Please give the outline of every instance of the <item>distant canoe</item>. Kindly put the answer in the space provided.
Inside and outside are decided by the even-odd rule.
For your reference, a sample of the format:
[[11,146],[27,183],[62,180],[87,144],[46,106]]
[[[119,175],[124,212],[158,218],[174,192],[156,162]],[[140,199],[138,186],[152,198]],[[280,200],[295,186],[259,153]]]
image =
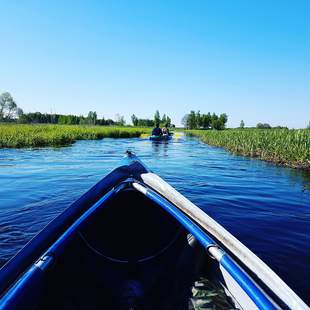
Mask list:
[[172,135],[165,135],[157,136],[153,135],[149,137],[150,140],[155,141],[167,141],[172,139]]
[[245,246],[213,219],[183,196],[157,175],[153,173],[133,154],[129,152],[122,164],[110,173],[51,222],[0,270],[0,309],[163,309],[200,309],[206,306],[213,309],[308,309],[307,305],[263,262]]

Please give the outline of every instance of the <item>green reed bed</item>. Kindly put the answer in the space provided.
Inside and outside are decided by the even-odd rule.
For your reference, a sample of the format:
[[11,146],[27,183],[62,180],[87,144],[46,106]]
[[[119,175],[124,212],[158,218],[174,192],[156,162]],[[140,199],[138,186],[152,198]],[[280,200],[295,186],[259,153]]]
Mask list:
[[66,125],[33,125],[11,124],[0,124],[0,148],[12,148],[33,147],[56,146],[68,145],[78,140],[91,140],[107,138],[107,137],[114,138],[127,138],[140,137],[141,134],[150,132],[148,128],[114,127],[90,126]]
[[189,130],[185,132],[189,135],[196,136],[209,145],[223,147],[236,154],[259,158],[263,160],[270,161],[278,164],[295,168],[310,170],[310,130],[308,129],[293,130],[283,129],[269,129],[265,130],[261,129],[228,129],[223,131],[209,130]]

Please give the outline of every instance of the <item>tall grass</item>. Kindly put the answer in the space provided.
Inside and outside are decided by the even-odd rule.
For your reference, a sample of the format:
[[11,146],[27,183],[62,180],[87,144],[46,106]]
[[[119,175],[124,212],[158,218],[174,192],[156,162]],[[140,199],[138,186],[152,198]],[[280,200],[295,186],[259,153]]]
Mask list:
[[310,130],[308,129],[293,130],[283,129],[269,129],[265,130],[259,129],[231,129],[220,131],[210,130],[191,130],[187,131],[187,134],[201,138],[202,141],[208,144],[215,146],[223,147],[237,154],[254,157],[257,157],[263,160],[275,162],[276,163],[282,165],[310,170]]
[[87,126],[61,125],[33,125],[11,124],[0,124],[0,148],[12,148],[33,147],[56,146],[61,146],[70,144],[78,140],[87,140],[102,139],[107,137],[116,138],[127,138],[138,137],[144,133],[148,133],[149,129],[145,128],[117,127]]

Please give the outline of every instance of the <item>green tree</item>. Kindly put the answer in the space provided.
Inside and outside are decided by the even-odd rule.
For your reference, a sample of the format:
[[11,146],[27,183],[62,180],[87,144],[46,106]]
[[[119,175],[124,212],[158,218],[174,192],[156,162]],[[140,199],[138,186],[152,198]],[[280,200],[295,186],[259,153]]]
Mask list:
[[138,126],[139,119],[135,116],[135,115],[134,113],[131,117],[132,122],[133,126]]
[[5,92],[0,95],[0,120],[11,120],[15,117],[17,116],[17,110],[18,108],[16,103],[13,98],[9,92]]
[[244,129],[245,125],[244,121],[242,119],[240,123],[240,128],[243,129]]
[[164,127],[167,121],[167,119],[166,114],[163,114],[161,121],[161,122]]
[[214,119],[212,122],[212,129],[218,130],[222,130],[223,128],[223,127],[222,123],[220,119]]
[[212,129],[219,129],[217,128],[221,125],[220,124],[218,121],[218,117],[214,112],[211,117],[211,125]]
[[168,115],[167,117],[166,122],[167,127],[171,127],[171,119]]
[[259,129],[269,129],[272,127],[267,123],[259,123],[255,126]]
[[219,118],[223,124],[227,124],[226,123],[228,119],[228,117],[226,113],[222,113]]
[[211,125],[212,129],[221,130],[223,130],[228,119],[227,115],[224,113],[219,116],[221,117],[218,117],[214,112],[211,117]]
[[65,115],[61,115],[58,120],[58,123],[61,124],[66,124],[66,119]]
[[219,120],[221,125],[221,129],[224,129],[228,120],[228,117],[226,113],[224,113],[220,115]]
[[111,126],[116,125],[115,121],[111,120],[113,119],[108,119],[105,121],[105,125]]
[[161,120],[159,111],[157,109],[154,116],[154,122],[155,124],[159,124]]
[[125,121],[124,116],[120,115],[121,114],[116,114],[115,118],[115,122],[118,124],[116,125],[123,126],[125,125]]
[[17,108],[16,114],[19,119],[24,113],[22,109],[21,108]]
[[203,122],[202,117],[199,110],[198,110],[196,114],[196,127],[198,128],[202,127],[202,120]]
[[186,128],[188,128],[188,120],[189,114],[185,114],[182,119],[181,122],[182,125]]
[[218,117],[214,112],[211,117],[211,125],[214,121],[218,120]]
[[187,120],[187,127],[190,129],[196,129],[197,127],[196,115],[195,111],[191,110],[189,114]]
[[93,125],[95,125],[97,120],[97,113],[94,111],[89,111],[87,118],[87,123]]
[[211,115],[209,111],[208,114],[203,114],[202,117],[202,127],[205,129],[209,129],[211,125]]

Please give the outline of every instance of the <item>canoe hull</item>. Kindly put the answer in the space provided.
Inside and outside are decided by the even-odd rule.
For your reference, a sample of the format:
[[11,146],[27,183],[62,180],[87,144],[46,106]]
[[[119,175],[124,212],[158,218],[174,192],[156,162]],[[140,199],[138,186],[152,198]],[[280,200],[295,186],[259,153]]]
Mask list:
[[172,136],[168,135],[164,135],[160,136],[151,136],[148,138],[152,141],[168,141],[172,139]]

